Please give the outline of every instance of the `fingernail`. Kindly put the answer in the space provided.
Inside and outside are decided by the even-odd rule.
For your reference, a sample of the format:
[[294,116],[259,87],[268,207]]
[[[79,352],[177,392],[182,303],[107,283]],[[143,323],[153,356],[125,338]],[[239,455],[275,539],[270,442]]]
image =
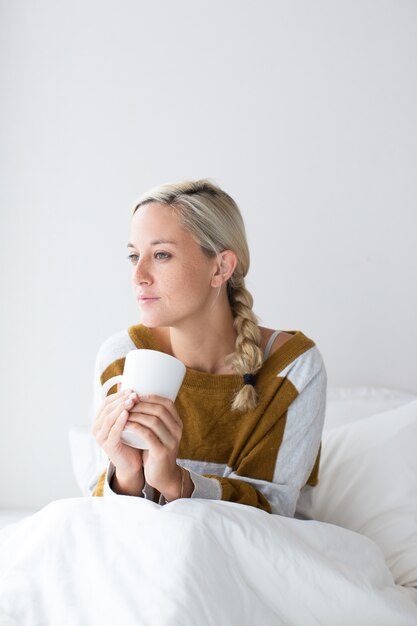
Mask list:
[[133,404],[133,400],[130,398],[129,398],[124,402],[124,406],[131,406]]

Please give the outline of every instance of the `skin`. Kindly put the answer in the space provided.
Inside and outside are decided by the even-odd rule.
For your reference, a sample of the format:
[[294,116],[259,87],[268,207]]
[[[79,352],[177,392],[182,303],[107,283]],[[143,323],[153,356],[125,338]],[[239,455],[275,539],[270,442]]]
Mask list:
[[[183,229],[178,217],[170,207],[154,202],[141,207],[132,217],[129,238],[132,267],[132,287],[141,312],[141,322],[150,329],[163,350],[181,360],[187,367],[214,374],[234,373],[224,362],[227,355],[234,351],[236,335],[233,326],[233,317],[227,297],[226,285],[236,266],[236,254],[228,249],[213,257],[206,256],[190,233]],[[159,396],[139,396],[133,392],[118,392],[104,399],[93,426],[93,434],[116,468],[111,488],[118,493],[129,495],[140,495],[145,481],[159,491],[169,501],[180,497],[182,475],[176,461],[182,434],[182,422],[173,402]],[[120,437],[126,424],[143,437],[149,446],[149,450],[137,450],[121,442]],[[190,497],[194,488],[189,473],[184,471],[183,497]],[[271,353],[293,336],[281,332],[273,344]],[[273,331],[261,327],[262,349]]]

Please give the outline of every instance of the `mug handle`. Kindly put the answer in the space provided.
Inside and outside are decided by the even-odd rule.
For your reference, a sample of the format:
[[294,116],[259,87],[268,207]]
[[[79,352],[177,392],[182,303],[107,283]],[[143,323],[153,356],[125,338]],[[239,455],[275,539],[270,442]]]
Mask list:
[[122,383],[123,381],[123,377],[122,375],[118,375],[112,377],[106,381],[105,382],[102,386],[102,399],[106,396],[109,389],[116,384],[120,382]]

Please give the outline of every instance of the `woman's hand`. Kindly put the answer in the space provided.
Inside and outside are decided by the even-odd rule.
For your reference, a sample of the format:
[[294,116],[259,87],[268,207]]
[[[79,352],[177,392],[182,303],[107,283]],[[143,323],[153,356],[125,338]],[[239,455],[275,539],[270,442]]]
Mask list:
[[120,439],[129,417],[129,412],[137,400],[137,394],[129,390],[120,391],[120,383],[117,392],[106,397],[98,411],[92,429],[92,433],[100,447],[104,450],[110,460],[116,468],[116,477],[119,487],[118,492],[140,492],[144,485],[142,451],[124,444]]
[[180,496],[181,484],[181,472],[176,462],[179,447],[182,435],[183,425],[175,406],[171,400],[155,395],[140,396],[138,401],[132,409],[127,422],[129,428],[134,427],[138,433],[149,444],[149,450],[143,450],[143,459],[144,475],[148,484],[164,495],[167,500],[175,499]]

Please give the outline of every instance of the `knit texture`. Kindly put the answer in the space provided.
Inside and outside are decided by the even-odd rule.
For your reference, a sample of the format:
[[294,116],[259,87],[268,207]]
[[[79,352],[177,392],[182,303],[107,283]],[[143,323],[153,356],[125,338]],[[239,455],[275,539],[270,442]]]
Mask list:
[[[192,497],[220,499],[253,506],[271,513],[293,516],[300,491],[306,484],[314,486],[318,480],[321,435],[324,421],[327,376],[321,355],[314,342],[298,330],[285,331],[293,336],[267,358],[256,376],[256,387],[259,394],[259,404],[255,409],[242,413],[231,412],[232,397],[244,385],[241,375],[219,375],[202,372],[188,368],[175,404],[183,423],[183,433],[178,455],[178,463],[189,470],[195,488]],[[141,348],[160,350],[149,329],[141,324],[129,327],[126,336],[119,333],[108,340],[99,353],[96,365],[100,385],[111,377],[123,373],[124,359],[128,349]],[[95,495],[110,494],[111,466],[104,469],[90,491]],[[164,504],[164,497],[148,486],[142,494]],[[108,391],[113,394],[118,389],[114,386]],[[125,348],[120,347],[121,338]]]

